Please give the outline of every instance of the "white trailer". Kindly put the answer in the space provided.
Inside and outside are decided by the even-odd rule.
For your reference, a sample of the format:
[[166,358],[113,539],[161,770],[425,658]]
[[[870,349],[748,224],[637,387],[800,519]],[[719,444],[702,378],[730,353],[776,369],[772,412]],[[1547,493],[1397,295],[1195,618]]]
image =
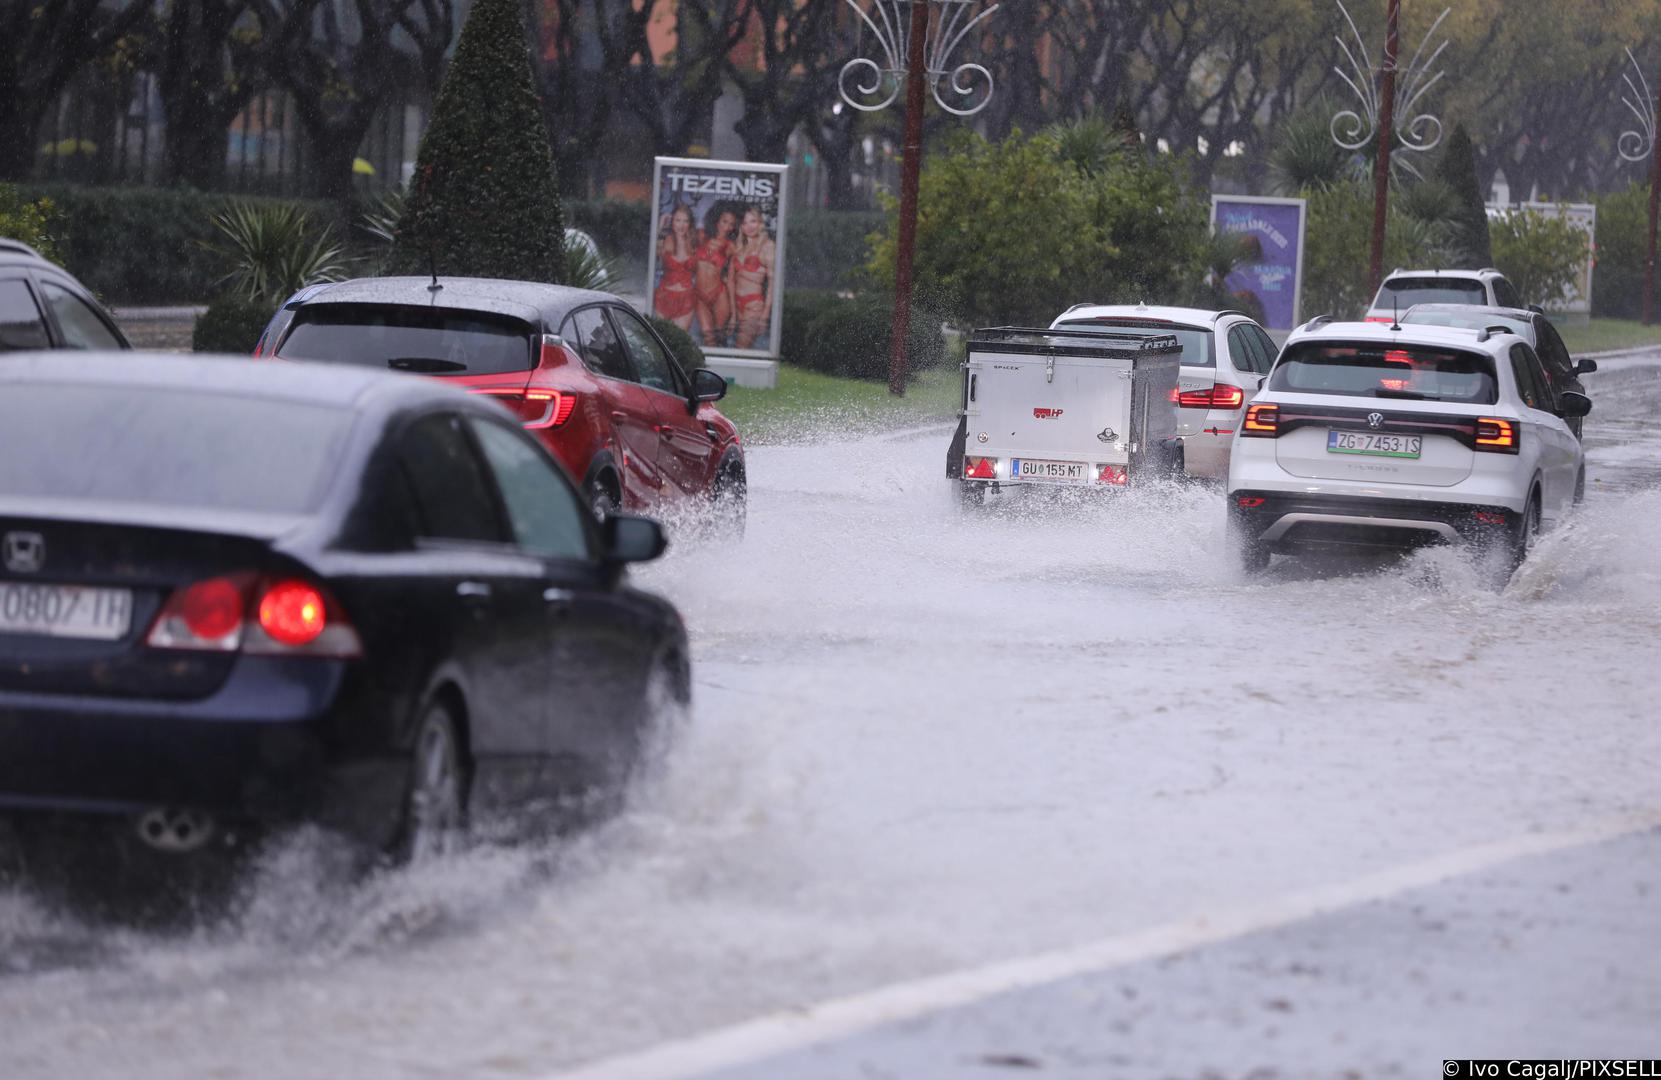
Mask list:
[[961,421],[948,452],[947,471],[967,501],[979,502],[987,492],[1007,486],[1031,484],[1113,489],[1181,475],[1183,466],[1174,408],[1182,347],[1173,335],[1152,330],[1095,330],[1000,327],[975,331],[969,340],[964,375]]

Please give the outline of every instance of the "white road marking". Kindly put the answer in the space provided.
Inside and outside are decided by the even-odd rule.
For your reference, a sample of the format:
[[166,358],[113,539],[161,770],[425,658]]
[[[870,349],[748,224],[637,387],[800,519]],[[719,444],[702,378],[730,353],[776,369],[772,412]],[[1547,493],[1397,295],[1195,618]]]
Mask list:
[[1336,884],[1293,893],[1264,903],[1155,927],[1075,947],[891,985],[860,994],[763,1017],[553,1074],[548,1080],[688,1080],[716,1070],[736,1067],[879,1027],[974,1003],[997,995],[1176,954],[1300,922],[1330,912],[1388,898],[1418,888],[1490,869],[1508,862],[1602,842],[1661,827],[1661,810],[1613,817],[1578,829],[1530,834],[1453,851]]

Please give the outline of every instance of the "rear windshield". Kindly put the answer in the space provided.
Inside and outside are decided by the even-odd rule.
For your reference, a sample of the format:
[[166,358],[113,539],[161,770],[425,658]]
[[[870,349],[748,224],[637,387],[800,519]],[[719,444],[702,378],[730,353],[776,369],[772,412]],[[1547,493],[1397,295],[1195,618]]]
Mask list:
[[1151,330],[1174,335],[1182,348],[1181,365],[1210,367],[1215,365],[1214,354],[1213,333],[1208,329],[1197,328],[1150,320],[1106,317],[1063,321],[1060,326],[1064,328],[1099,329],[1106,327],[1120,327]]
[[354,364],[434,375],[487,375],[529,370],[532,366],[531,327],[518,320],[479,313],[436,310],[427,308],[353,304],[320,304],[302,307],[276,353],[285,359]]
[[1499,326],[1504,327],[1525,341],[1533,344],[1533,329],[1526,321],[1498,315],[1473,312],[1444,310],[1410,312],[1402,317],[1401,322],[1405,324],[1433,325],[1478,330]]
[[1427,303],[1445,303],[1483,305],[1488,303],[1486,291],[1480,281],[1474,279],[1430,277],[1418,278],[1404,277],[1389,279],[1384,283],[1374,304],[1374,310],[1405,312],[1412,305]]
[[0,399],[0,496],[90,498],[283,514],[303,513],[314,509],[342,450],[353,418],[352,411],[338,407],[176,389],[37,384],[8,386]]
[[1320,343],[1290,345],[1270,377],[1269,390],[1378,398],[1492,404],[1496,399],[1496,381],[1491,358],[1483,354],[1419,347],[1391,347],[1375,344]]

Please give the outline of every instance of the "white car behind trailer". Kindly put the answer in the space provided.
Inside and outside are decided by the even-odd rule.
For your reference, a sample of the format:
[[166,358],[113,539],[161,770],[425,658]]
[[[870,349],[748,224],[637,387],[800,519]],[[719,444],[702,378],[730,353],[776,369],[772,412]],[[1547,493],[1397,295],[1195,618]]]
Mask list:
[[966,501],[979,502],[988,491],[1022,484],[1088,488],[1121,488],[1156,478],[1173,478],[1182,472],[1181,446],[1171,405],[1177,393],[1181,347],[1174,335],[1152,331],[1001,327],[978,330],[968,339],[960,423],[948,452],[947,469]]

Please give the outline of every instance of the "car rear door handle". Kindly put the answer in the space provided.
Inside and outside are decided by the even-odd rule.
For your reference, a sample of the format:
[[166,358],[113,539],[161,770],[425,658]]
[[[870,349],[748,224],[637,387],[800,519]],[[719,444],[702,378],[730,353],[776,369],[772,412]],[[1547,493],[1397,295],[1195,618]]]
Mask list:
[[488,599],[491,594],[491,587],[487,583],[475,581],[463,581],[457,585],[456,590],[458,596],[469,599]]

